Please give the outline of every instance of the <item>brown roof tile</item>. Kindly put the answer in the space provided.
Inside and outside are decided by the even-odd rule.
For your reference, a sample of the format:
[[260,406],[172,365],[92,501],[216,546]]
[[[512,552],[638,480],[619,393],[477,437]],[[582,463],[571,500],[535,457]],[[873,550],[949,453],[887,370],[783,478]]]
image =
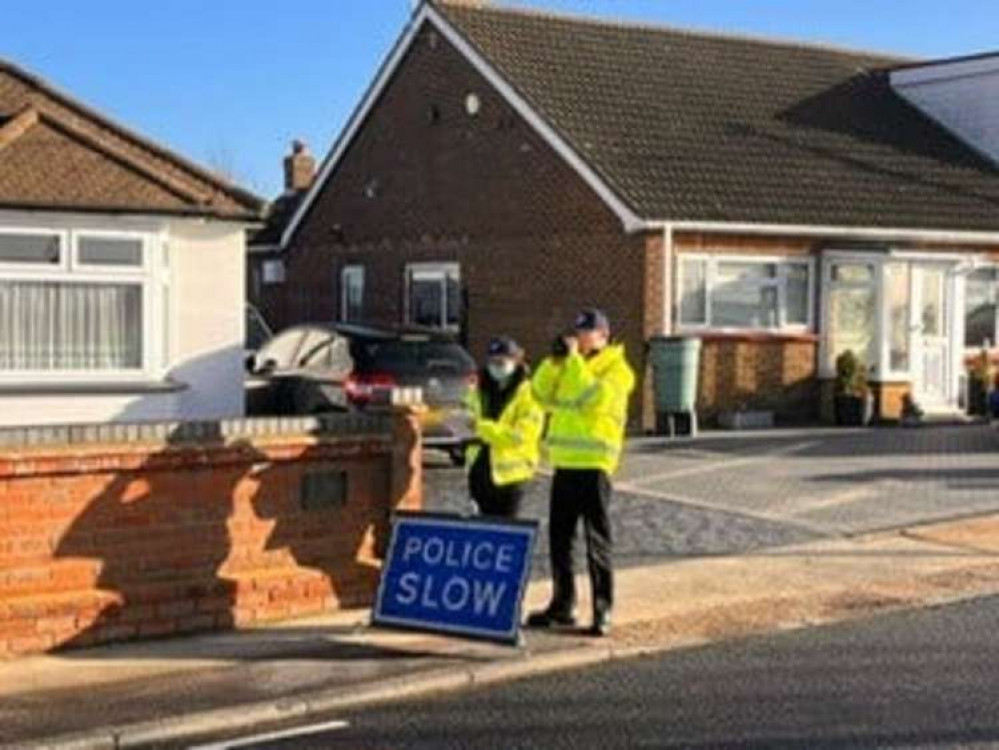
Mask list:
[[890,87],[886,71],[906,61],[896,57],[817,46],[683,31],[661,27],[604,22],[473,4],[437,2],[437,8],[634,211],[646,219],[975,230],[999,230],[999,169],[900,98]]
[[211,216],[244,220],[259,219],[264,202],[255,196],[109,120],[16,66],[0,60],[0,207],[26,207],[68,210],[105,210]]

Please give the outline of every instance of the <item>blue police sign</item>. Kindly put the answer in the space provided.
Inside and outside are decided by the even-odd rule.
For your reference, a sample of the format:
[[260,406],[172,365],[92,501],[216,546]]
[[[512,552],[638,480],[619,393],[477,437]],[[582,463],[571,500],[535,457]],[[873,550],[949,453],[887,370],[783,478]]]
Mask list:
[[372,624],[434,631],[511,643],[517,642],[520,623],[521,603],[528,579],[537,526],[534,522],[513,522],[432,514],[399,513],[394,519],[391,542],[382,574]]

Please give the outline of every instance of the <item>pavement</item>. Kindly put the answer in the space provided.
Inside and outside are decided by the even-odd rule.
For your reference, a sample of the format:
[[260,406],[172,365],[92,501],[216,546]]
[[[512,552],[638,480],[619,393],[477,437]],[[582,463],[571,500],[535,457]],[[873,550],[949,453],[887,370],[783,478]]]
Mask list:
[[[521,649],[367,628],[367,612],[349,612],[253,630],[88,650],[0,663],[0,744],[12,747],[126,747],[172,745],[253,726],[273,726],[326,712],[572,668],[642,654],[862,617],[877,612],[938,604],[999,593],[999,474],[997,434],[985,428],[767,433],[756,436],[710,436],[691,443],[635,442],[622,471],[614,513],[619,548],[623,550],[614,638],[599,640],[576,633],[529,633]],[[428,470],[427,497],[430,509],[456,509],[464,501],[458,473],[440,468]],[[543,605],[549,596],[546,578],[534,579],[527,595],[528,608]],[[544,512],[544,483],[529,497],[527,514]],[[869,488],[867,494],[851,499],[842,493]]]

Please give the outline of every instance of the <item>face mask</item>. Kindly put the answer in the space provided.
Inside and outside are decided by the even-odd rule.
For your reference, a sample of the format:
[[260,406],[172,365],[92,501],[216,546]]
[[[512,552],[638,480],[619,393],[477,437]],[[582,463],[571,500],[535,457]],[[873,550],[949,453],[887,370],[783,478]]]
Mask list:
[[505,360],[500,362],[489,362],[487,365],[487,370],[492,378],[496,381],[502,383],[512,377],[516,370],[517,364],[510,360]]

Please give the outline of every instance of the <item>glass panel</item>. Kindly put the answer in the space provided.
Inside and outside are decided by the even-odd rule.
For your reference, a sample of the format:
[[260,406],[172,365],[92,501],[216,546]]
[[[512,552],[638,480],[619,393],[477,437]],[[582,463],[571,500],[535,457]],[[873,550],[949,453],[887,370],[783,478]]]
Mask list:
[[58,264],[60,260],[60,236],[53,234],[24,234],[0,233],[0,263]]
[[875,291],[873,286],[867,287],[833,287],[830,292],[829,339],[829,368],[834,371],[836,358],[845,351],[851,350],[869,367],[877,362],[875,347],[875,324],[876,318]]
[[446,325],[452,327],[458,327],[461,323],[462,307],[460,281],[459,275],[457,271],[451,271],[447,273],[446,286]]
[[807,325],[809,321],[809,279],[810,269],[806,264],[793,263],[785,265],[786,292],[786,325]]
[[924,269],[922,275],[922,303],[920,312],[923,336],[938,337],[944,335],[944,321],[943,288],[944,276],[943,271],[935,269]]
[[702,325],[706,323],[706,277],[707,261],[702,259],[683,259],[681,269],[681,280],[680,323],[691,325]]
[[143,248],[142,241],[137,239],[97,237],[81,237],[78,241],[78,261],[84,265],[95,265],[125,267],[141,267],[143,260]]
[[884,269],[885,289],[885,301],[887,316],[889,359],[889,370],[896,373],[908,373],[910,366],[910,272],[908,263],[887,264]]
[[718,264],[716,278],[711,297],[711,321],[713,326],[739,328],[777,328],[779,323],[777,290],[773,280],[776,275],[776,266],[772,264],[722,262]]
[[862,284],[873,283],[874,279],[874,268],[870,264],[856,263],[837,263],[833,266],[832,273],[832,281],[839,283],[847,283]]
[[142,364],[142,288],[138,285],[95,284],[71,284],[59,282],[22,282],[0,281],[0,371],[97,371],[139,369]]
[[436,274],[428,274],[415,272],[410,276],[409,291],[409,322],[416,325],[432,327],[441,327],[443,318],[444,288],[440,276]]
[[343,295],[341,309],[344,322],[355,322],[363,319],[364,268],[359,267],[348,267],[343,270],[341,295]]
[[995,269],[978,269],[967,276],[965,300],[965,346],[971,348],[990,346],[996,342],[997,288],[997,278]]

